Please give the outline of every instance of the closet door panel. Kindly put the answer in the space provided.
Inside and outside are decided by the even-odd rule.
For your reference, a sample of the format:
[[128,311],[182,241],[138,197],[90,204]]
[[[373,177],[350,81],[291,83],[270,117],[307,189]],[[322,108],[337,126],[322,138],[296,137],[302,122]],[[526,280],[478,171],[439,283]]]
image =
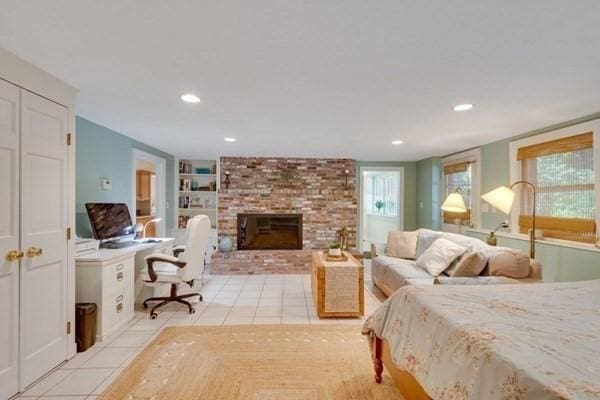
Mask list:
[[8,398],[18,392],[19,356],[18,352],[19,346],[19,259],[11,261],[7,259],[7,254],[12,251],[19,251],[19,137],[20,133],[19,116],[20,89],[0,79],[0,399]]
[[20,316],[21,336],[21,390],[67,358],[67,336],[66,332],[67,310],[67,247],[66,232],[68,224],[67,205],[67,145],[66,141],[68,112],[66,108],[22,89],[21,97],[21,246],[25,254],[21,268],[21,312]]

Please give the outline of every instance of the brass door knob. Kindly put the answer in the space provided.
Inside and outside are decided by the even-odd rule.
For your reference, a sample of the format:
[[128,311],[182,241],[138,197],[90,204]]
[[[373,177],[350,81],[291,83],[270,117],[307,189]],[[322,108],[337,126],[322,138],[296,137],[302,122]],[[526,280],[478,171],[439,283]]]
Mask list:
[[10,262],[14,262],[24,257],[24,253],[22,251],[16,250],[11,250],[7,252],[5,256],[6,261]]
[[43,251],[42,249],[34,246],[33,246],[27,249],[27,257],[31,258],[42,255]]

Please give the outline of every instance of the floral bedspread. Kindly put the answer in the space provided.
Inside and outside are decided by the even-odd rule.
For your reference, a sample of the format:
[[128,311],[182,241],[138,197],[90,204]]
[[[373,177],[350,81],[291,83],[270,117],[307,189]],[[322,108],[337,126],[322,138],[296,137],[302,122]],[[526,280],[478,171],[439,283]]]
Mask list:
[[389,298],[368,318],[363,327],[363,334],[375,335],[388,341],[394,361],[398,367],[411,373],[433,399],[515,400],[522,399],[600,399],[600,280],[580,282],[483,286],[413,286],[402,288]]

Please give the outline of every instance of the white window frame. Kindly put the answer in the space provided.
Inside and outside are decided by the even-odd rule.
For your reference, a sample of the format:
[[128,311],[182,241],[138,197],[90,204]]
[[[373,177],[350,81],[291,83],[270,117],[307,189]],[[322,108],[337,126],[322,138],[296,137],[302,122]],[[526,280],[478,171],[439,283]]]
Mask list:
[[[578,124],[517,140],[510,142],[509,148],[510,184],[521,179],[521,163],[517,159],[518,148],[533,145],[589,132],[593,132],[593,156],[595,180],[594,185],[596,210],[595,215],[596,225],[600,227],[600,120],[595,120],[589,122]],[[528,236],[519,232],[520,201],[519,196],[521,187],[515,189],[516,195],[510,217],[511,229],[511,234],[524,238]],[[554,242],[561,242],[582,244],[581,242],[571,241],[562,239],[544,238],[545,241]]]
[[387,166],[383,167],[371,166],[361,166],[359,169],[359,205],[358,209],[359,213],[359,222],[357,239],[358,241],[357,245],[361,251],[369,251],[370,247],[370,243],[363,243],[364,238],[363,229],[365,223],[364,218],[363,202],[364,184],[364,173],[369,172],[386,171],[399,172],[399,179],[398,214],[397,218],[399,230],[404,230],[404,214],[405,176],[404,167],[391,167]]
[[[481,147],[469,150],[442,158],[442,167],[441,171],[442,175],[442,196],[441,203],[445,200],[446,192],[446,180],[443,173],[444,167],[450,165],[462,162],[471,162],[471,228],[479,229],[481,225],[481,173]],[[445,223],[443,219],[443,211],[440,210],[442,231],[448,232],[461,233],[464,229],[469,227],[463,226],[462,228],[458,225]]]

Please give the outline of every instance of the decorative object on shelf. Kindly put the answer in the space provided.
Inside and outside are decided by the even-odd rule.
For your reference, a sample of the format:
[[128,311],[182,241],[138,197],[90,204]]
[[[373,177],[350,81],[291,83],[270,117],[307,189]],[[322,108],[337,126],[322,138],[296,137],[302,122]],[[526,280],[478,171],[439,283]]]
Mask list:
[[328,255],[334,257],[339,257],[342,255],[342,251],[340,243],[333,243],[329,245]]
[[201,175],[205,174],[207,175],[211,174],[211,168],[202,167],[198,167],[194,169],[196,174]]
[[224,253],[228,253],[231,252],[233,243],[231,237],[229,236],[224,236],[220,239],[219,244],[219,250]]
[[509,226],[508,221],[506,220],[499,224],[497,228],[490,232],[489,236],[486,239],[486,243],[491,246],[496,246],[497,244],[497,238],[495,234],[499,229],[504,228],[508,228]]
[[514,187],[520,184],[527,185],[532,189],[533,193],[532,224],[532,228],[529,233],[530,247],[530,258],[535,259],[535,251],[536,207],[536,189],[535,185],[528,181],[524,180],[521,180],[514,183],[510,187],[501,186],[481,196],[482,199],[493,206],[506,214],[510,214],[514,201],[515,196]]
[[[447,212],[458,213],[467,213],[468,211],[463,198],[461,188],[457,188],[455,192],[450,193],[442,205],[440,209]],[[459,215],[457,218],[458,222],[458,230],[460,234],[462,227],[462,219]]]
[[230,173],[229,171],[225,171],[225,181],[224,181],[226,189],[229,189],[230,183],[231,183],[230,178]]
[[344,172],[345,176],[345,190],[348,190],[349,189],[348,182],[348,176],[350,172],[350,171],[346,169]]
[[348,250],[348,246],[349,230],[344,225],[344,227],[337,231],[338,238],[338,242],[340,245],[341,250]]

